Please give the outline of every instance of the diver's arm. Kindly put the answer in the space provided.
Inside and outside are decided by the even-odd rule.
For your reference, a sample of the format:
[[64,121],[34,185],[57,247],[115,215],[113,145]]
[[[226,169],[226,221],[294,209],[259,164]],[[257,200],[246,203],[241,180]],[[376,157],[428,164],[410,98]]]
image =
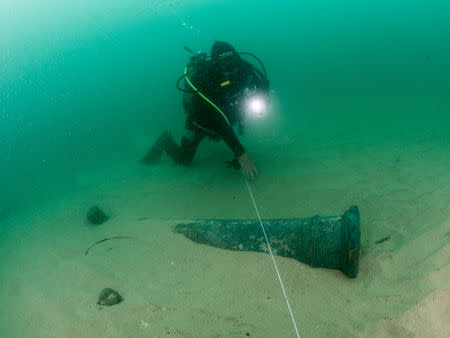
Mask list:
[[244,175],[248,179],[254,179],[258,174],[257,170],[249,156],[240,142],[231,126],[222,118],[220,124],[219,132],[221,136],[225,142],[233,152],[235,156],[239,163]]
[[255,178],[258,174],[258,172],[252,161],[246,152],[239,157],[239,163],[244,175],[248,179],[255,179]]
[[245,153],[245,149],[239,140],[235,133],[233,129],[229,124],[222,116],[218,116],[216,123],[217,127],[217,132],[232,151],[237,159],[244,153]]

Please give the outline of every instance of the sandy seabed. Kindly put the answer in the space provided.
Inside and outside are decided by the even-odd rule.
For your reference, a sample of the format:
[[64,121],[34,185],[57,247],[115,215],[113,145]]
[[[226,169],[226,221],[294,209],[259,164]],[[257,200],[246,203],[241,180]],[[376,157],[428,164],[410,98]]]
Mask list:
[[[136,167],[126,175],[96,184],[79,183],[79,188],[70,195],[57,197],[23,214],[5,220],[0,245],[1,262],[0,275],[1,285],[0,336],[6,337],[294,337],[295,333],[271,259],[267,254],[248,252],[232,252],[194,243],[171,230],[173,225],[192,218],[255,218],[255,211],[240,173],[224,168],[222,159],[203,150],[191,168],[175,167],[166,160],[155,168]],[[262,217],[308,217],[314,215],[340,215],[352,204],[358,205],[361,215],[361,246],[360,272],[356,279],[349,279],[338,271],[312,268],[292,259],[276,257],[301,337],[449,337],[450,332],[450,148],[447,142],[420,142],[358,145],[352,142],[339,146],[295,145],[287,142],[253,157],[262,174],[251,186]],[[85,217],[87,209],[94,204],[102,207],[112,217],[107,223],[94,227],[87,224]],[[124,302],[111,307],[102,307],[95,304],[103,287],[115,288],[124,298]],[[85,256],[86,249],[98,240],[114,236],[131,237],[99,243]],[[262,162],[269,154],[278,154],[268,163]],[[389,236],[389,240],[376,244],[378,240]],[[302,149],[300,155],[292,149]]]

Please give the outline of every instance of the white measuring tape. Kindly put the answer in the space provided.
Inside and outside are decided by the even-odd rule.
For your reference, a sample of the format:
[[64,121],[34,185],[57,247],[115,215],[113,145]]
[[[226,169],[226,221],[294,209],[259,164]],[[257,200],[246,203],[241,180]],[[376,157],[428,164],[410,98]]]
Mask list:
[[295,320],[292,312],[284,286],[273,254],[267,235],[263,224],[257,207],[249,184],[245,174],[243,174],[250,196],[258,217],[264,236],[274,265],[276,272],[278,278],[280,283],[285,300],[294,326],[297,337],[300,338],[300,334],[299,334]]

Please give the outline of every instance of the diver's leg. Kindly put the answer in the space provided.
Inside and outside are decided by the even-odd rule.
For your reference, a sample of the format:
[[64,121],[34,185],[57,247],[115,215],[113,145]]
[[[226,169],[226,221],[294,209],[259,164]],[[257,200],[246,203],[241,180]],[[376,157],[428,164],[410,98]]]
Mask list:
[[172,136],[169,131],[164,131],[159,137],[145,156],[141,159],[141,163],[150,165],[157,162],[161,159],[163,151],[168,147],[176,147],[175,141],[174,141]]
[[186,129],[184,134],[181,140],[181,147],[175,150],[172,155],[168,150],[168,155],[172,157],[172,158],[176,163],[188,166],[191,164],[198,147],[204,136],[204,135],[195,131],[188,129]]
[[159,137],[146,155],[141,159],[141,163],[149,165],[156,163],[160,160],[164,151],[172,158],[175,163],[185,165],[190,165],[198,147],[203,137],[203,135],[187,128],[181,140],[181,146],[178,146],[174,140],[170,132],[166,131]]

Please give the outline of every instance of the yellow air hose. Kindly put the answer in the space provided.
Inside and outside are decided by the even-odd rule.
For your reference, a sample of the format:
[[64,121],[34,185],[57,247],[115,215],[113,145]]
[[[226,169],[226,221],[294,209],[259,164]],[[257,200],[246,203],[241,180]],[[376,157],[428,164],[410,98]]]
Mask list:
[[193,89],[195,91],[206,101],[214,107],[223,117],[228,124],[228,125],[232,126],[231,125],[228,119],[222,110],[204,95],[193,85],[187,76],[187,66],[184,71],[185,77],[188,83]]

